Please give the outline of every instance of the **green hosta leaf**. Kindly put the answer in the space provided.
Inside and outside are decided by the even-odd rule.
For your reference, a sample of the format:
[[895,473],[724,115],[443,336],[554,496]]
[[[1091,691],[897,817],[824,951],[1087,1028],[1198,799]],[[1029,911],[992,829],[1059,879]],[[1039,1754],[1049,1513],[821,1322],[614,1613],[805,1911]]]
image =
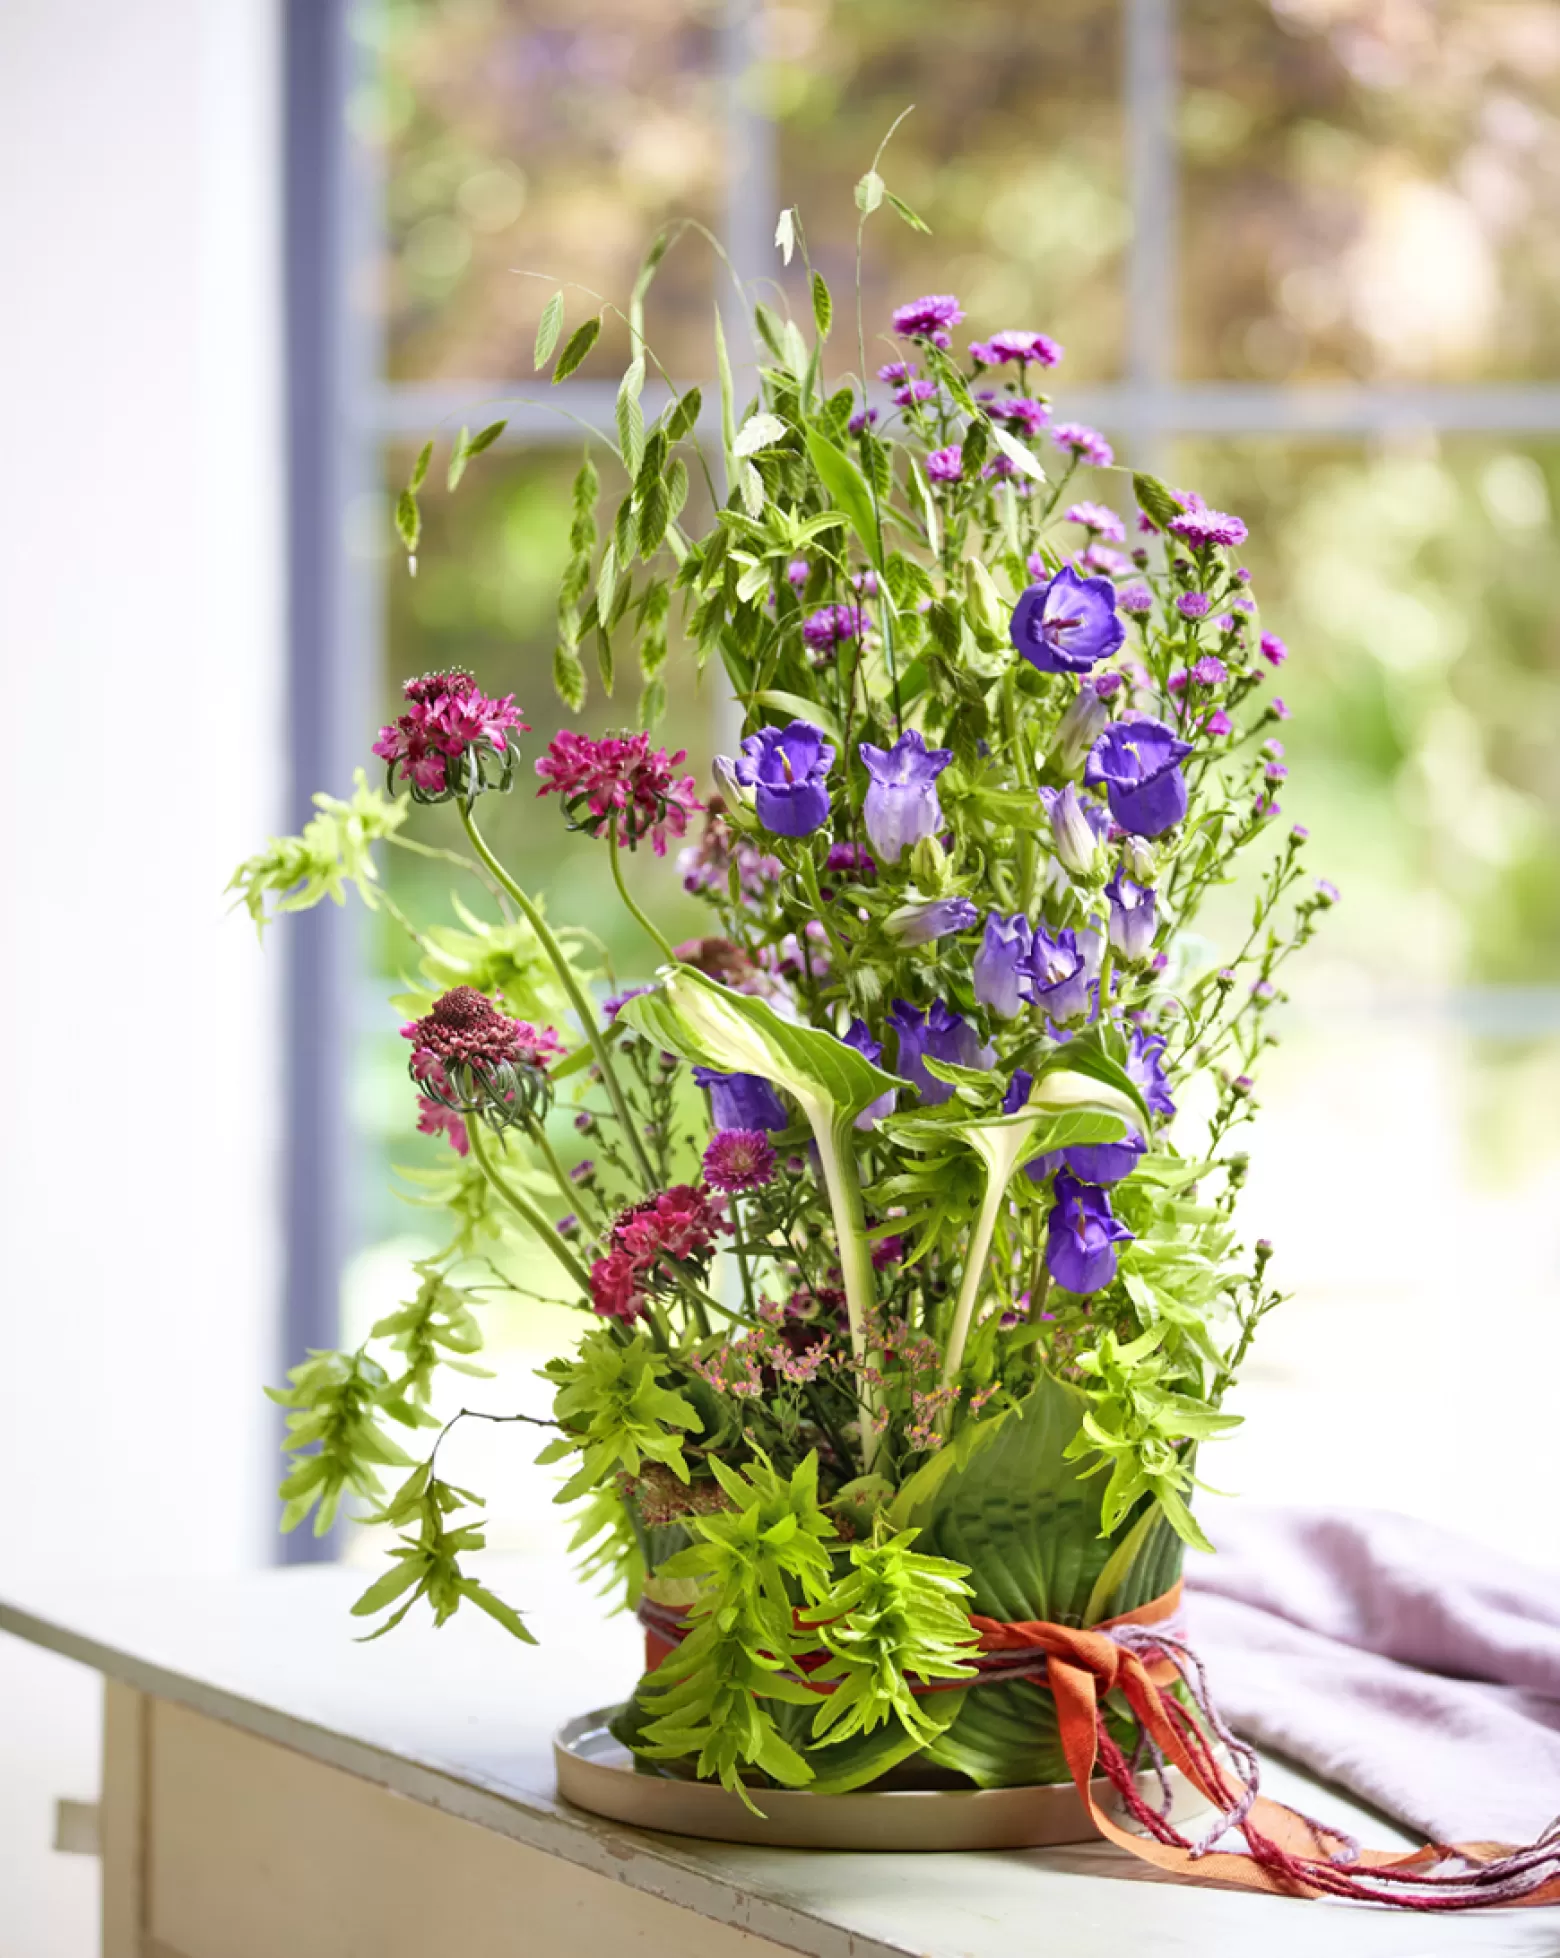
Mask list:
[[599,315],[590,318],[579,326],[570,337],[558,357],[552,377],[553,385],[561,382],[578,369],[596,343],[600,335],[602,323]]
[[549,298],[538,323],[534,349],[534,371],[540,372],[551,356],[557,343],[564,319],[565,303],[562,291],[557,291]]
[[762,1000],[732,992],[688,965],[667,969],[658,990],[630,1001],[619,1015],[648,1040],[692,1062],[722,1071],[760,1074],[796,1097],[802,1104],[852,1117],[885,1092],[904,1085],[828,1032],[787,1022]]

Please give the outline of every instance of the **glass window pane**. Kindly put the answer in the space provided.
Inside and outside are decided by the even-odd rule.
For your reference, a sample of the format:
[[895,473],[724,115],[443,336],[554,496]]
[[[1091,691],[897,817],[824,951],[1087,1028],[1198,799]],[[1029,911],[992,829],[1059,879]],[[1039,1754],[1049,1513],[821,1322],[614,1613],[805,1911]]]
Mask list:
[[[375,114],[386,143],[388,369],[391,379],[530,377],[536,320],[555,285],[577,283],[624,307],[638,266],[658,226],[675,215],[718,224],[723,170],[715,8],[699,0],[465,0],[405,0],[385,11]],[[704,372],[714,283],[709,247],[688,237],[660,269],[647,314],[658,354],[675,375]],[[609,315],[596,361],[607,374],[626,360],[626,330]],[[600,303],[571,289],[568,316],[576,323]]]
[[1128,231],[1121,149],[1119,7],[1096,0],[1051,0],[1043,7],[1017,8],[1005,0],[962,0],[955,12],[931,0],[813,0],[769,9],[764,90],[779,123],[779,191],[783,201],[800,204],[810,247],[841,305],[853,289],[856,219],[852,190],[896,116],[914,104],[884,157],[884,178],[933,227],[933,237],[916,235],[886,208],[869,220],[863,281],[869,366],[890,355],[876,352],[893,306],[928,291],[952,291],[962,299],[972,334],[1012,327],[1039,328],[1064,342],[1068,378],[1093,380],[1115,375],[1121,360],[1122,255]]
[[1219,0],[1184,0],[1181,12],[1183,224],[1183,373],[1201,379],[1439,379],[1554,377],[1560,365],[1560,10],[1542,0],[1496,5],[1490,0],[1283,0],[1238,8]]

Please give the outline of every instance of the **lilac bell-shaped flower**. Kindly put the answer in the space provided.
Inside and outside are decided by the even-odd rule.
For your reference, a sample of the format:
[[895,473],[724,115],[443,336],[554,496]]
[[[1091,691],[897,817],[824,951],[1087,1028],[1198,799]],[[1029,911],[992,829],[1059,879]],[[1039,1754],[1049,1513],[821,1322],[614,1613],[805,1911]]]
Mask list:
[[712,1124],[716,1130],[780,1131],[790,1127],[790,1117],[774,1086],[763,1077],[742,1073],[727,1074],[696,1065],[692,1071],[696,1084],[710,1092]]
[[1131,1036],[1128,1055],[1124,1064],[1126,1073],[1143,1094],[1146,1105],[1154,1115],[1170,1118],[1176,1114],[1176,1106],[1170,1095],[1168,1077],[1163,1061],[1166,1044],[1165,1036],[1135,1028]]
[[903,1000],[896,1000],[887,1018],[897,1037],[895,1071],[912,1084],[927,1104],[940,1104],[951,1097],[952,1086],[928,1074],[923,1061],[928,1057],[945,1064],[980,1069],[990,1068],[995,1060],[995,1048],[982,1044],[973,1026],[939,1000],[924,1012]]
[[1009,626],[1014,648],[1040,672],[1082,673],[1121,648],[1126,629],[1116,610],[1116,590],[1110,578],[1102,576],[1080,578],[1072,566],[1065,566],[1046,582],[1030,586],[1019,598]]
[[1022,1011],[1024,968],[1032,949],[1032,929],[1027,918],[1018,913],[1006,919],[994,911],[987,916],[982,943],[973,960],[973,981],[976,1000],[1001,1019],[1013,1019]]
[[1026,998],[1041,1008],[1056,1025],[1065,1025],[1083,1019],[1089,1007],[1090,977],[1084,951],[1072,929],[1060,931],[1054,938],[1043,928],[1036,928],[1026,969]]
[[885,930],[902,945],[913,946],[928,943],[944,936],[969,930],[977,922],[978,912],[973,903],[963,898],[941,898],[913,902],[897,907],[884,921]]
[[1157,927],[1155,889],[1134,882],[1119,868],[1106,887],[1105,893],[1110,905],[1108,932],[1110,945],[1123,962],[1130,965],[1139,964],[1151,954]]
[[[852,1048],[874,1064],[880,1064],[882,1059],[882,1043],[873,1038],[864,1020],[856,1018],[843,1038],[843,1044]],[[859,1130],[870,1130],[881,1120],[894,1112],[898,1090],[889,1090],[869,1104],[855,1117],[854,1126]]]
[[1063,789],[1043,788],[1038,792],[1049,817],[1054,855],[1071,876],[1091,878],[1098,865],[1100,843],[1109,828],[1105,813],[1093,800],[1081,797],[1075,784],[1069,782]]
[[831,805],[825,779],[837,752],[815,725],[794,719],[786,728],[765,727],[742,741],[742,758],[733,766],[737,782],[753,791],[754,806],[760,822],[773,834],[796,838],[813,833],[828,820]]
[[881,863],[895,863],[904,850],[939,832],[944,821],[936,786],[937,778],[953,759],[950,749],[928,750],[923,734],[909,728],[885,751],[863,741],[858,750],[871,778],[863,806],[863,820],[874,852]]
[[1112,817],[1123,829],[1141,836],[1158,836],[1178,822],[1187,813],[1188,791],[1179,763],[1193,750],[1166,726],[1150,719],[1113,722],[1092,749],[1084,776],[1088,785],[1105,787]]
[[1116,1243],[1133,1238],[1135,1234],[1114,1216],[1105,1190],[1079,1182],[1067,1168],[1057,1171],[1054,1187],[1054,1203],[1048,1220],[1046,1263],[1054,1280],[1070,1292],[1087,1295],[1111,1283],[1117,1271]]

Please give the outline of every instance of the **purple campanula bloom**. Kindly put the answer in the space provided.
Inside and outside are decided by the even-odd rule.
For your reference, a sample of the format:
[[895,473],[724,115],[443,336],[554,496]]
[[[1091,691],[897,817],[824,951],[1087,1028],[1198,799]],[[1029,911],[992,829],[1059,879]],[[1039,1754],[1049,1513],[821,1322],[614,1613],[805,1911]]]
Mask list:
[[1053,1206],[1048,1221],[1046,1263],[1054,1280],[1072,1293],[1083,1294],[1095,1292],[1113,1281],[1117,1267],[1116,1242],[1133,1239],[1134,1233],[1114,1217],[1105,1190],[1079,1182],[1069,1169],[1063,1167],[1056,1175]]
[[1146,1150],[1146,1145],[1142,1138],[1130,1134],[1118,1142],[1074,1146],[1042,1155],[1025,1164],[1025,1172],[1033,1182],[1043,1182],[1055,1169],[1064,1168],[1083,1183],[1101,1185],[1116,1184],[1129,1176]]
[[913,946],[931,942],[944,936],[968,931],[978,920],[978,912],[974,904],[963,898],[940,898],[901,905],[885,919],[885,930],[902,945]]
[[1132,881],[1119,868],[1105,888],[1110,907],[1108,934],[1112,948],[1127,964],[1138,964],[1150,955],[1157,927],[1155,890]]
[[1033,1077],[1029,1070],[1017,1068],[1002,1099],[1001,1112],[1005,1115],[1012,1115],[1023,1109],[1027,1104],[1033,1083]]
[[[797,838],[815,832],[829,818],[830,800],[825,778],[835,758],[835,748],[825,740],[820,729],[805,721],[794,720],[784,729],[765,727],[742,741],[742,759],[735,763],[736,781],[752,791],[758,820],[773,834]],[[740,1123],[726,1123],[721,1126],[745,1126]]]
[[1054,766],[1062,775],[1073,775],[1080,769],[1109,720],[1109,711],[1095,686],[1085,681],[1074,699],[1060,719],[1050,757]]
[[1013,1019],[1021,1012],[1023,969],[1031,953],[1033,933],[1027,918],[1018,913],[1006,919],[994,911],[987,916],[982,944],[973,961],[974,990],[977,1001],[1002,1019]]
[[1069,782],[1060,790],[1043,786],[1038,793],[1050,821],[1054,855],[1071,875],[1087,877],[1095,871],[1100,844],[1108,834],[1109,822],[1104,811],[1093,798],[1081,798],[1075,783]]
[[1059,1026],[1083,1019],[1089,1008],[1090,975],[1086,953],[1073,929],[1060,930],[1054,938],[1042,927],[1034,930],[1029,958],[1025,964],[1025,996]]
[[[873,1038],[865,1022],[858,1018],[853,1020],[843,1040],[843,1044],[853,1049],[875,1064],[881,1064],[882,1044]],[[855,1117],[854,1126],[860,1130],[870,1130],[878,1122],[894,1112],[898,1090],[889,1090],[869,1104]]]
[[1151,719],[1113,722],[1093,747],[1085,772],[1085,781],[1092,786],[1105,786],[1112,816],[1122,828],[1137,835],[1156,836],[1178,823],[1187,811],[1187,788],[1179,764],[1191,751],[1191,745],[1175,736],[1169,728]]
[[1048,335],[1033,331],[1007,329],[993,334],[987,341],[970,343],[969,353],[977,364],[984,367],[994,367],[1009,362],[1024,365],[1032,361],[1047,368],[1060,364],[1064,351],[1063,347]]
[[697,1085],[710,1091],[713,1126],[718,1130],[740,1130],[777,1132],[790,1127],[790,1118],[775,1087],[763,1077],[744,1073],[728,1074],[696,1065],[692,1071]]
[[898,335],[906,337],[930,337],[959,323],[964,317],[963,309],[956,297],[944,293],[926,296],[896,308],[892,316],[893,331]]
[[858,750],[871,778],[864,802],[863,819],[873,849],[881,863],[895,863],[905,849],[941,830],[943,818],[936,787],[937,778],[953,759],[951,749],[929,750],[921,731],[908,728],[887,752],[863,741]]
[[925,470],[928,480],[932,482],[954,483],[961,480],[963,467],[961,446],[952,445],[930,452],[925,459]]
[[1168,1077],[1163,1063],[1166,1041],[1164,1036],[1135,1028],[1132,1033],[1127,1057],[1124,1064],[1125,1072],[1142,1093],[1151,1113],[1168,1119],[1175,1115],[1176,1107],[1169,1091]]
[[938,1000],[925,1012],[897,999],[887,1019],[897,1036],[895,1072],[912,1084],[927,1104],[939,1104],[949,1099],[953,1091],[950,1085],[932,1078],[923,1064],[927,1057],[945,1064],[981,1069],[992,1067],[996,1050],[981,1043],[975,1029],[961,1016]]
[[1011,621],[1010,634],[1014,647],[1039,671],[1082,673],[1121,648],[1126,630],[1117,614],[1114,584],[1106,577],[1081,578],[1071,567],[1064,567],[1045,583],[1030,586],[1019,599]]

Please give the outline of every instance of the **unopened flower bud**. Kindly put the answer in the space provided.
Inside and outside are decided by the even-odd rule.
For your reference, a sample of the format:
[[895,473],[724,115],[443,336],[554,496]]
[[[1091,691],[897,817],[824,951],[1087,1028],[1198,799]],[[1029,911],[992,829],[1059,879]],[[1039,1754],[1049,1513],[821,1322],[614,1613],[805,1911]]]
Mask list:
[[1059,773],[1068,776],[1076,775],[1110,720],[1109,710],[1092,683],[1085,682],[1061,718],[1057,728],[1051,758]]
[[947,855],[938,837],[925,835],[913,845],[910,861],[913,882],[919,890],[931,896],[941,895],[947,888],[949,877],[949,864]]
[[1097,871],[1101,833],[1105,827],[1104,812],[1094,803],[1085,804],[1075,784],[1069,783],[1061,791],[1042,789],[1041,795],[1049,816],[1054,854],[1065,870],[1076,877],[1091,878]]
[[1148,839],[1129,834],[1124,840],[1122,846],[1122,867],[1126,874],[1139,884],[1147,885],[1153,883],[1158,869],[1158,853]]
[[711,763],[711,774],[725,803],[727,817],[734,825],[751,827],[756,824],[755,807],[755,787],[743,784],[738,778],[736,761],[731,757],[718,754]]

